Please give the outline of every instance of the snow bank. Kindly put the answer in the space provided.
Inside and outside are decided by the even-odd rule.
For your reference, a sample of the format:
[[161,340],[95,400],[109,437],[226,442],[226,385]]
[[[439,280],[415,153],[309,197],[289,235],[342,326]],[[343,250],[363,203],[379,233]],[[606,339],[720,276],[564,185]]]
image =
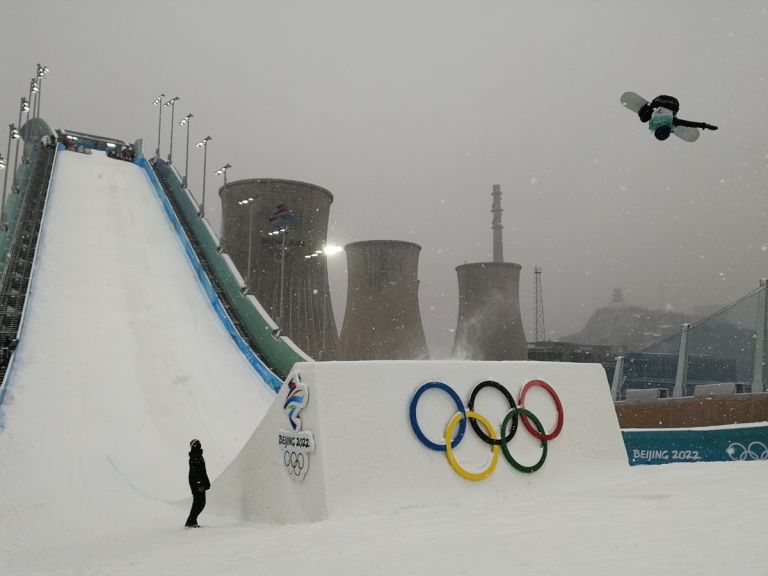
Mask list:
[[[300,522],[320,520],[330,515],[434,505],[460,499],[492,499],[507,492],[523,496],[539,489],[556,490],[627,472],[628,463],[605,374],[600,365],[524,362],[425,362],[342,362],[297,364],[292,376],[307,388],[307,402],[299,414],[302,432],[311,432],[315,451],[305,454],[306,476],[301,480],[291,479],[297,468],[280,443],[292,430],[284,405],[291,390],[286,386],[236,460],[218,478],[208,500],[213,511],[255,521]],[[564,423],[561,434],[549,442],[545,465],[530,475],[515,470],[501,454],[495,470],[487,479],[475,482],[463,478],[452,469],[444,453],[428,449],[416,437],[409,418],[409,407],[415,391],[427,381],[443,381],[456,391],[466,407],[473,386],[488,379],[500,382],[518,401],[520,389],[529,380],[543,379],[554,388],[563,405]],[[457,409],[446,393],[432,389],[423,395],[417,405],[418,424],[428,439],[440,443],[447,423]],[[476,472],[488,466],[491,451],[468,426],[464,438],[455,451],[457,460],[467,471]],[[494,389],[480,391],[474,408],[498,428],[508,408],[507,399]],[[553,429],[558,418],[552,399],[542,388],[530,390],[524,405],[538,416],[547,432]],[[516,460],[530,467],[540,458],[541,446],[521,425],[508,447]]]

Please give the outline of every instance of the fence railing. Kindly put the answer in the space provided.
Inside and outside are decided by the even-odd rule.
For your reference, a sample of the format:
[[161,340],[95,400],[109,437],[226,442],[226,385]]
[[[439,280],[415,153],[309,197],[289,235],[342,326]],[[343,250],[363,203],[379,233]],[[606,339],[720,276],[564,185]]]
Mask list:
[[764,278],[757,289],[721,310],[694,324],[683,324],[678,333],[637,353],[632,353],[618,359],[612,382],[612,393],[615,400],[644,397],[675,397],[752,392],[763,392],[767,390],[768,370],[764,367],[768,356],[766,337],[768,283]]

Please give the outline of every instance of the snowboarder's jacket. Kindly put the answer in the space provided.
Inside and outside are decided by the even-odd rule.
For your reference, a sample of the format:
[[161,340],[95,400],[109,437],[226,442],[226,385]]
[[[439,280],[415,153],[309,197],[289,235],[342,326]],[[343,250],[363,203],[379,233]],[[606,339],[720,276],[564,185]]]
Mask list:
[[650,102],[643,105],[638,112],[641,122],[649,122],[649,129],[654,130],[661,125],[666,125],[671,128],[674,126],[682,126],[705,129],[716,130],[716,127],[703,122],[693,122],[677,118],[677,114],[679,110],[679,102],[675,97],[666,95],[659,95]]
[[189,453],[189,484],[193,493],[200,490],[201,486],[204,490],[210,489],[210,482],[207,475],[202,449],[199,444],[192,447]]

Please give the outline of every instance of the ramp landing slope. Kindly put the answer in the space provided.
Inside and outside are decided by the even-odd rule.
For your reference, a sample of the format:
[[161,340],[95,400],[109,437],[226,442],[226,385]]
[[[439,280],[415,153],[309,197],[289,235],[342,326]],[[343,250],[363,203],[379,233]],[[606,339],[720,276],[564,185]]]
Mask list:
[[6,527],[12,526],[14,513],[25,518],[24,526],[37,526],[38,535],[6,534],[6,544],[18,538],[20,546],[45,536],[46,531],[99,533],[112,527],[117,516],[145,505],[151,516],[158,500],[188,499],[187,454],[191,437],[202,440],[211,478],[236,456],[274,399],[218,321],[143,170],[130,163],[107,158],[103,153],[84,154],[58,151],[28,303],[28,308],[2,411],[3,428],[0,434],[0,507]]

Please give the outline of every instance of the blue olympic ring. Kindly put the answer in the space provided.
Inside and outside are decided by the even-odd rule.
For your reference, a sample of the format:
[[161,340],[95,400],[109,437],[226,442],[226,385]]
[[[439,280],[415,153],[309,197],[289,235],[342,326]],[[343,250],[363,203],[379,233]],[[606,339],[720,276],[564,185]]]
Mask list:
[[423,393],[430,389],[439,389],[447,393],[453,400],[456,405],[458,410],[463,416],[460,422],[458,431],[451,443],[451,449],[455,448],[463,438],[466,430],[466,411],[462,401],[456,392],[450,387],[444,383],[437,381],[432,381],[421,386],[416,392],[412,398],[409,411],[412,428],[419,439],[424,445],[433,450],[442,452],[446,452],[446,444],[438,444],[428,439],[422,431],[418,423],[416,412],[418,402]]

